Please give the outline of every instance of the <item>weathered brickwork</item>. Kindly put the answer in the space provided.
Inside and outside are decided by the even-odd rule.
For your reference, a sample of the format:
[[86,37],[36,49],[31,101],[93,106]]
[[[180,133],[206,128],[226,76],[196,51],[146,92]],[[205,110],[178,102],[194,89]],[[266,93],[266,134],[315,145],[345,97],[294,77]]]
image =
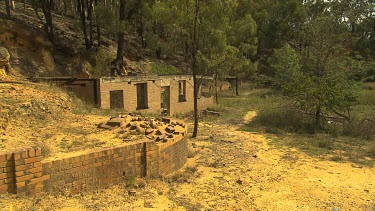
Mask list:
[[163,176],[167,176],[180,169],[183,167],[187,160],[188,152],[187,139],[185,138],[180,141],[176,143],[172,144],[166,144],[162,146],[160,146],[159,161],[160,167],[160,174]]
[[148,177],[152,178],[169,175],[181,168],[185,163],[187,159],[187,140],[183,138],[177,141],[157,144],[153,141],[141,141],[121,146],[92,150],[88,152],[78,155],[56,159],[48,159],[42,160],[41,152],[41,148],[32,148],[22,149],[15,152],[6,152],[0,153],[0,194],[7,193],[15,193],[21,195],[33,195],[42,192],[46,192],[56,194],[65,191],[69,191],[73,193],[78,193],[82,191],[90,191],[99,188],[103,188],[126,181],[126,179],[134,177]]
[[14,166],[13,153],[9,152],[3,152],[0,156],[0,194],[8,192],[11,193],[15,193],[15,189],[14,184],[15,186],[14,175],[15,177]]
[[[158,77],[143,77],[135,78],[137,77],[121,78],[101,78],[99,82],[99,94],[100,98],[99,107],[106,109],[111,108],[110,99],[110,91],[116,91],[121,90],[123,93],[123,101],[124,109],[130,112],[134,111],[138,111],[142,113],[161,113],[161,97],[162,87],[169,87],[169,99],[170,103],[169,108],[170,109],[169,114],[172,115],[193,111],[193,104],[194,100],[193,91],[194,90],[193,81],[191,76],[160,76]],[[137,91],[136,87],[138,83],[147,83],[147,90],[148,108],[139,110],[137,107]],[[208,107],[213,105],[213,97],[206,98],[202,96],[198,101],[199,109],[205,109]],[[185,100],[181,101],[179,98],[179,82],[184,80],[186,84],[185,89]]]
[[6,152],[0,154],[0,164],[1,168],[0,179],[0,193],[16,193],[20,195],[32,195],[41,192],[42,188],[42,183],[45,178],[42,173],[42,167],[41,163],[42,157],[40,148],[27,148],[25,149],[21,149],[14,152]]

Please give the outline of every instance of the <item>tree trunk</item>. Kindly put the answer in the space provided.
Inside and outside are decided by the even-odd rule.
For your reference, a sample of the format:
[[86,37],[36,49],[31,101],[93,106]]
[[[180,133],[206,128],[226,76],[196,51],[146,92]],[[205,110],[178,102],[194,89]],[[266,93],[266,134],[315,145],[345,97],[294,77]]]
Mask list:
[[97,35],[98,47],[102,46],[101,45],[101,28],[99,24],[97,22]]
[[236,96],[239,96],[239,92],[238,89],[239,85],[238,76],[236,76]]
[[9,20],[11,17],[11,4],[10,0],[5,0],[6,8],[7,16]]
[[194,139],[197,135],[198,131],[198,92],[197,73],[197,67],[196,54],[198,49],[197,46],[197,30],[198,20],[199,4],[199,0],[195,0],[195,12],[194,23],[193,36],[193,40],[192,63],[193,78],[194,90],[194,127],[192,136]]
[[118,37],[118,45],[117,50],[116,63],[119,64],[119,65],[122,70],[123,57],[124,53],[124,46],[125,42],[124,37],[125,33],[124,32],[123,25],[125,22],[125,8],[126,0],[120,0],[119,19],[120,24],[119,28]]
[[[96,18],[97,30],[97,35],[98,47],[102,46],[101,45],[101,28],[98,20]],[[95,5],[97,8],[98,4],[98,0],[95,0]]]
[[90,43],[88,36],[87,27],[85,11],[86,13],[86,5],[87,5],[85,0],[78,0],[77,3],[77,8],[80,15],[81,22],[82,26],[82,30],[84,37],[85,45],[87,50],[91,48]]
[[217,106],[219,104],[218,99],[218,92],[217,83],[217,79],[218,77],[216,72],[214,78],[214,83],[215,89],[214,87],[215,91],[215,99]]
[[45,17],[45,21],[44,26],[46,32],[49,40],[53,43],[54,41],[54,34],[53,19],[52,14],[53,0],[42,0],[42,10]]
[[321,112],[321,108],[319,104],[316,108],[315,115],[315,125],[318,127],[320,127],[320,122]]
[[14,10],[15,10],[15,1],[13,0],[8,0],[10,1],[11,9]]
[[90,49],[93,45],[94,40],[93,27],[93,0],[88,0],[87,3],[87,14],[89,22],[89,41]]

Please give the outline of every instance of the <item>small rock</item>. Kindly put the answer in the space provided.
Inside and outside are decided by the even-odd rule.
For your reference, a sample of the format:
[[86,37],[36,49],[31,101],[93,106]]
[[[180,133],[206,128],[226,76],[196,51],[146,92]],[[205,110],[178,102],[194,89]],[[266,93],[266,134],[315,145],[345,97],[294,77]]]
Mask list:
[[159,141],[163,141],[165,138],[165,136],[163,135],[159,136],[156,138],[157,143]]
[[162,118],[162,120],[161,121],[166,123],[170,123],[171,121],[171,119],[167,118]]
[[130,126],[130,130],[136,130],[138,126],[138,125],[134,123]]
[[125,119],[121,118],[113,118],[109,120],[106,124],[112,127],[120,127],[124,125],[125,123]]
[[98,128],[105,129],[112,129],[112,127],[104,123],[102,123],[98,125]]
[[242,183],[244,182],[240,179],[236,180],[236,183],[240,185],[244,184]]
[[141,122],[140,127],[145,128],[148,126],[144,123],[142,123]]
[[137,192],[136,191],[135,189],[130,189],[132,190],[128,190],[128,195],[131,196],[135,196]]
[[145,130],[145,135],[148,135],[154,132],[154,130],[150,128],[149,128]]
[[139,133],[143,132],[142,131],[142,128],[138,126],[134,129]]
[[162,135],[163,133],[159,130],[158,130],[154,133],[157,135]]
[[173,133],[175,130],[176,129],[172,126],[167,126],[169,127],[166,127],[165,131],[169,133]]
[[154,129],[157,129],[158,128],[157,123],[155,120],[151,120],[150,123],[150,127]]
[[143,117],[138,117],[137,120],[140,121],[144,121],[146,119]]

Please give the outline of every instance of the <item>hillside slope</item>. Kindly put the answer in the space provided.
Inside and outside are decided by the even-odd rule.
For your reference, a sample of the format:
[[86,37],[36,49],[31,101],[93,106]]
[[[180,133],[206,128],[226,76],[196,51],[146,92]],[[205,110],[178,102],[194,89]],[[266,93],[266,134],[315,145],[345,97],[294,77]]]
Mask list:
[[[11,61],[12,67],[16,70],[14,74],[20,77],[49,76],[73,76],[79,74],[82,70],[87,68],[98,75],[108,76],[110,74],[109,67],[109,62],[115,58],[117,45],[115,36],[109,34],[104,32],[103,38],[103,46],[99,49],[93,49],[89,51],[85,49],[83,36],[79,26],[79,20],[56,14],[53,15],[55,34],[55,41],[53,45],[46,36],[42,25],[29,5],[25,9],[22,7],[18,7],[12,12],[12,20],[6,19],[4,2],[0,2],[0,46],[6,46],[10,51],[12,56]],[[189,68],[189,66],[180,55],[175,55],[158,60],[153,49],[143,48],[138,38],[135,35],[125,34],[125,54],[124,56],[129,67],[134,70],[141,71],[145,74],[152,74],[155,70],[155,66],[162,65],[170,66],[170,68],[183,71],[184,74]],[[106,64],[98,64],[99,71],[95,66],[97,62]]]
[[98,124],[108,120],[110,113],[106,114],[105,111],[90,107],[85,105],[76,97],[53,86],[45,84],[18,84],[0,83],[0,151],[9,150],[30,146],[39,146],[44,150],[44,157],[59,156],[76,151],[98,147],[117,145],[123,143],[122,139],[118,136],[116,130],[101,130],[97,128]]

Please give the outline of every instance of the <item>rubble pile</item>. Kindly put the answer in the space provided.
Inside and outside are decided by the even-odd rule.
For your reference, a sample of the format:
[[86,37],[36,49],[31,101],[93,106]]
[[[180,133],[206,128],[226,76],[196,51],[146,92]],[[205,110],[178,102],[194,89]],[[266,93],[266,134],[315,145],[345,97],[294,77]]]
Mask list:
[[[125,133],[137,134],[139,136],[144,137],[150,140],[155,140],[153,141],[162,143],[171,142],[179,140],[186,135],[187,129],[186,125],[179,120],[175,120],[168,118],[164,118],[146,117],[138,115],[128,114],[130,115],[120,115],[116,117],[111,117],[109,121],[99,124],[98,128],[106,129],[110,129],[108,130],[119,128]],[[124,139],[124,141],[133,141],[128,139]]]

